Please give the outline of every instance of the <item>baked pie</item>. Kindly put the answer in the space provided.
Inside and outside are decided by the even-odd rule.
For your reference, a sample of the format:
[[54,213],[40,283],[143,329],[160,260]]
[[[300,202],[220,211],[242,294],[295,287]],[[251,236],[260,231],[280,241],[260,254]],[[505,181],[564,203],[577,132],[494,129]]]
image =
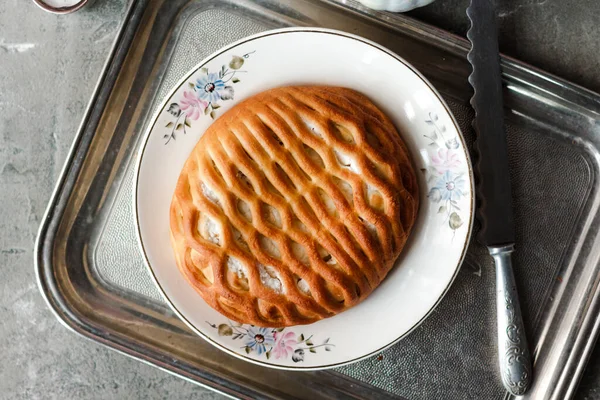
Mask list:
[[266,327],[280,327],[311,323],[342,312],[364,300],[385,278],[405,245],[415,221],[419,204],[417,180],[407,148],[389,118],[362,94],[346,88],[321,86],[279,87],[263,92],[238,104],[215,121],[200,139],[185,164],[178,181],[170,209],[171,239],[179,269],[208,304],[231,320]]

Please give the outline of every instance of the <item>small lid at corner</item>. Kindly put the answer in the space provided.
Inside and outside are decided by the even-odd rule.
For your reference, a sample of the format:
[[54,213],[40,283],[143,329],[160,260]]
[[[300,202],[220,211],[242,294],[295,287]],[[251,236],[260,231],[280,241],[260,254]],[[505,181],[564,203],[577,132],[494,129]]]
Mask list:
[[90,0],[32,0],[36,5],[45,11],[56,14],[68,14],[77,11],[81,9],[91,2]]

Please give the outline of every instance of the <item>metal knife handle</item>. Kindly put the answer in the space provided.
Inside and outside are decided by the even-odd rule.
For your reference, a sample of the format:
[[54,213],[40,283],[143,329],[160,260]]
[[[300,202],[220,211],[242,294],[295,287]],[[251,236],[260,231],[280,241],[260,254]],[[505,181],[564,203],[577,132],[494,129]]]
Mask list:
[[514,250],[514,244],[496,247],[488,247],[490,253],[494,259],[496,267],[497,316],[499,361],[501,376],[505,387],[512,395],[523,395],[529,387],[532,379],[532,364],[523,322],[512,266],[511,255]]

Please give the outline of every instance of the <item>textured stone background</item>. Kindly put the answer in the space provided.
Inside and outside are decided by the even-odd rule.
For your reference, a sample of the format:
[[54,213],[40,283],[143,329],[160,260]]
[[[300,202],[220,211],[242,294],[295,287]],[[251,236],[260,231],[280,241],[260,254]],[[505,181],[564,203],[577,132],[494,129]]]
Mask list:
[[97,0],[92,8],[69,16],[54,16],[41,11],[29,0],[0,0],[0,399],[217,399],[221,396],[76,336],[59,324],[47,307],[37,289],[33,266],[33,245],[44,211],[85,109],[124,14],[126,0]]
[[[33,245],[40,221],[83,113],[124,13],[127,0],[96,0],[94,7],[73,15],[60,17],[44,13],[27,0],[1,0],[0,8],[0,399],[73,398],[81,399],[158,398],[214,399],[220,396],[75,336],[60,325],[47,308],[37,290],[33,268]],[[600,2],[593,0],[501,0],[501,51],[596,91],[600,90]],[[432,5],[410,14],[464,36],[468,26],[464,11],[469,0],[439,0]],[[578,394],[577,399],[600,399],[600,351],[597,348]]]

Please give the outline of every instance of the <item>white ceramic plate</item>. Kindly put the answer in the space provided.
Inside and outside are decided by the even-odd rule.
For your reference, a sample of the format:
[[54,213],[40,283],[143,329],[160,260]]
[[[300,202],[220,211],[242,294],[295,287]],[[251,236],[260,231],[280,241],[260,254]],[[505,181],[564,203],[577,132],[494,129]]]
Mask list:
[[[472,173],[469,158],[456,122],[439,94],[414,68],[393,53],[368,40],[341,32],[311,28],[294,28],[267,32],[244,39],[219,51],[200,63],[171,91],[155,116],[139,153],[134,194],[134,206],[140,242],[149,269],[157,285],[178,316],[196,332],[211,343],[233,355],[258,364],[282,369],[317,369],[335,367],[370,356],[391,345],[409,333],[433,310],[448,289],[458,270],[464,255],[472,227],[474,197]],[[309,325],[286,328],[282,331],[235,324],[208,306],[179,272],[170,244],[169,229],[169,206],[180,170],[197,141],[213,121],[243,99],[270,88],[293,84],[323,84],[349,87],[365,94],[390,116],[406,142],[416,165],[421,191],[421,205],[416,225],[406,248],[384,282],[361,304],[334,317]]]

